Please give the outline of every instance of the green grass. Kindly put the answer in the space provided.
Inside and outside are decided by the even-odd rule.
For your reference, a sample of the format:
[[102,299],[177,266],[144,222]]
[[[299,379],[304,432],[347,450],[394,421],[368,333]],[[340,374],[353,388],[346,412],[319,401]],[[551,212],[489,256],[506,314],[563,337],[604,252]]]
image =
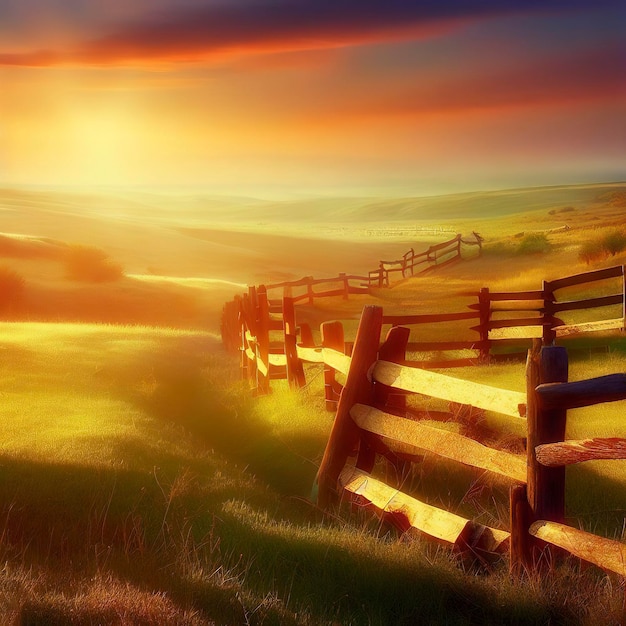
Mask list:
[[[235,285],[212,285],[210,291],[177,277],[206,276],[216,255],[187,238],[179,242],[190,251],[164,245],[173,234],[161,229],[144,233],[151,246],[137,246],[137,233],[105,242],[110,233],[97,231],[97,245],[120,254],[125,268],[137,274],[103,286],[69,286],[49,257],[19,260],[26,279],[25,303],[15,314],[57,323],[3,323],[0,327],[0,399],[0,624],[618,624],[623,617],[623,581],[572,561],[556,567],[548,576],[510,580],[506,557],[481,568],[420,537],[399,535],[367,512],[343,507],[322,513],[308,498],[331,426],[332,414],[325,413],[320,367],[307,368],[307,388],[296,393],[275,380],[272,395],[254,399],[239,378],[237,359],[223,353],[215,335],[222,303],[240,288]],[[597,188],[475,194],[437,200],[428,205],[438,218],[447,214],[446,230],[481,233],[492,253],[375,292],[373,298],[332,299],[298,307],[298,321],[309,321],[318,340],[321,320],[345,319],[346,339],[353,340],[362,306],[373,301],[384,306],[385,313],[460,311],[476,299],[466,294],[487,285],[493,290],[539,289],[543,280],[624,261],[622,256],[588,267],[578,260],[579,249],[590,233],[616,226],[624,212],[616,206],[598,210]],[[494,525],[507,526],[506,485],[476,471],[438,462],[432,454],[413,469],[408,483],[425,498]],[[599,462],[568,469],[567,507],[573,523],[607,536],[621,537],[626,506],[624,463]],[[610,335],[571,339],[571,380],[626,370],[624,337]],[[624,435],[622,402],[570,412],[568,436]],[[524,364],[514,362],[445,372],[508,389],[524,390]],[[378,214],[382,207],[413,226],[417,203],[413,200],[328,202],[338,220],[366,209]],[[524,433],[523,422],[486,415],[486,437],[517,450]],[[575,226],[571,231],[547,234],[550,247],[541,255],[515,253],[524,236],[561,226],[566,221]],[[457,337],[458,326],[415,329],[412,340]],[[65,236],[73,217],[54,214],[42,236]],[[175,326],[207,330],[180,330],[135,326],[106,326],[102,322]],[[266,241],[272,259],[259,252],[259,271],[275,261],[276,251]],[[277,263],[281,277],[300,271]],[[258,251],[245,250],[246,272]],[[605,293],[603,285],[593,285],[585,295]],[[150,269],[168,258],[173,265],[158,271]],[[471,204],[471,215],[458,209],[459,200]],[[160,275],[158,282],[145,280],[145,271]],[[86,241],[90,225],[74,235]],[[344,272],[334,257],[325,265]],[[374,267],[380,242],[370,249]],[[575,312],[567,321],[584,321]],[[318,203],[306,204],[317,215]],[[10,227],[22,233],[21,222]]]
[[[0,423],[0,563],[0,622],[32,624],[235,624],[594,623],[594,615],[619,615],[619,592],[595,571],[578,573],[570,567],[556,572],[547,586],[534,579],[521,583],[509,580],[505,561],[494,563],[491,576],[477,576],[449,552],[418,538],[401,538],[368,514],[352,515],[347,509],[324,514],[307,500],[333,417],[323,411],[322,379],[311,377],[308,389],[296,394],[277,381],[272,395],[254,400],[238,379],[237,366],[208,333],[158,330],[149,328],[27,323],[1,325],[3,419]],[[487,368],[487,376],[507,384],[517,373],[503,368]],[[461,480],[444,468],[432,477],[433,487]],[[575,590],[563,582],[573,571],[583,586]]]

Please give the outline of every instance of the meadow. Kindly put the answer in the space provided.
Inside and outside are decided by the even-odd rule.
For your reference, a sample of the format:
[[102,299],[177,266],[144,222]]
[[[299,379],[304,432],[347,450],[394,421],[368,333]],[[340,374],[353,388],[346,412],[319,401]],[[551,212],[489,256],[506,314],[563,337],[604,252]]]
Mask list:
[[[364,198],[287,202],[131,194],[78,194],[65,191],[9,190],[0,191],[0,290],[3,296],[0,332],[2,418],[0,428],[0,622],[10,624],[619,624],[624,614],[624,581],[576,562],[565,562],[545,577],[510,578],[505,558],[483,570],[416,536],[401,536],[372,516],[344,508],[323,512],[308,498],[333,418],[324,409],[322,373],[311,368],[306,389],[296,392],[275,380],[272,395],[254,399],[239,375],[237,358],[225,353],[218,338],[221,305],[249,284],[374,269],[380,260],[447,238],[444,232],[480,232],[485,239],[483,255],[367,295],[300,306],[299,321],[343,320],[352,333],[364,303],[377,302],[390,312],[460,310],[478,287],[513,290],[539,287],[541,280],[626,262],[624,251],[588,264],[579,258],[582,245],[622,226],[626,209],[625,185],[460,195],[430,200]],[[626,471],[619,462],[596,462],[568,471],[568,508],[588,531],[623,537]],[[571,380],[626,370],[626,340],[615,333],[571,341]],[[571,412],[568,427],[570,436],[624,435],[622,402]],[[481,510],[506,525],[506,510],[496,502],[502,488],[473,475],[473,494],[444,466],[431,479],[476,501]],[[511,389],[524,390],[524,364],[513,362],[458,370],[453,375]],[[522,437],[499,422],[488,424],[503,437]],[[542,234],[540,249],[523,249],[531,234]]]

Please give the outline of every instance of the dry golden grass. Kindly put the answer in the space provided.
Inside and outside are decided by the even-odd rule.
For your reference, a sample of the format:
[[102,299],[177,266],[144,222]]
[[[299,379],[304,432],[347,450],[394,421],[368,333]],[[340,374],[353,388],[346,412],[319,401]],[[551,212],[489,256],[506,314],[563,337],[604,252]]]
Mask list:
[[[330,416],[323,413],[322,378],[311,369],[308,388],[298,395],[276,381],[273,395],[253,401],[238,381],[237,360],[223,354],[216,340],[222,304],[242,290],[242,284],[376,268],[379,258],[394,258],[418,243],[411,233],[430,227],[467,233],[476,230],[485,237],[485,255],[365,296],[329,300],[299,307],[299,319],[316,325],[330,318],[345,319],[349,339],[365,302],[380,302],[388,313],[462,311],[482,286],[500,290],[538,288],[542,280],[588,269],[578,261],[578,247],[591,234],[614,228],[625,212],[619,197],[597,198],[598,188],[550,194],[512,194],[509,215],[497,215],[501,194],[443,200],[437,205],[447,220],[416,221],[412,201],[290,204],[291,222],[261,226],[242,201],[210,204],[216,223],[207,231],[193,202],[162,198],[2,192],[3,232],[22,234],[0,249],[3,262],[25,279],[25,297],[0,328],[2,419],[0,423],[0,563],[0,622],[43,624],[149,624],[514,623],[616,623],[623,614],[623,589],[615,578],[569,565],[554,572],[549,582],[533,578],[522,584],[509,580],[505,563],[495,564],[492,577],[475,576],[447,552],[419,540],[397,538],[369,517],[323,516],[306,500],[330,428]],[[567,494],[584,527],[614,534],[624,509],[624,473],[609,463],[573,474],[584,489]],[[114,283],[79,285],[67,280],[58,250],[75,243],[101,248],[127,275]],[[492,506],[493,489],[479,478],[469,490],[444,466],[431,481],[467,495],[463,504],[505,522],[507,505]],[[612,338],[609,358],[586,344],[572,364],[572,379],[624,369],[624,347]],[[572,414],[572,435],[603,434],[608,427],[623,428],[618,404]],[[459,375],[522,391],[524,366],[514,363],[459,371]],[[570,223],[570,230],[547,234],[552,249],[536,256],[516,252],[523,233],[554,229]],[[336,212],[334,224],[314,227],[304,217],[323,207]],[[454,202],[472,202],[474,208],[487,201],[488,215],[454,213]],[[382,220],[368,229],[353,218],[363,206],[371,217],[375,209]],[[406,235],[386,232],[385,210]],[[221,210],[245,216],[244,225],[218,217]],[[487,424],[511,437],[505,422]],[[427,234],[425,245],[439,237]],[[624,262],[620,256],[602,263]]]

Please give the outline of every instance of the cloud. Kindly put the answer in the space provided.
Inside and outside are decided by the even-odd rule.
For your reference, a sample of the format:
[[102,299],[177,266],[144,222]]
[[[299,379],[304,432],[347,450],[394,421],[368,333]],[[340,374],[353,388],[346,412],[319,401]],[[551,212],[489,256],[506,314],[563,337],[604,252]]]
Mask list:
[[[504,15],[582,10],[590,8],[587,0],[517,0],[510,2],[495,0],[472,1],[464,0],[423,0],[419,2],[367,0],[255,0],[248,3],[241,2],[204,6],[175,6],[150,15],[141,20],[122,23],[107,33],[94,37],[66,50],[32,52],[20,54],[0,54],[0,65],[95,64],[122,64],[140,61],[193,61],[210,59],[224,55],[295,50],[319,50],[364,43],[436,35],[443,29],[455,28],[468,21]],[[605,0],[594,4],[594,9],[616,5],[617,1]]]
[[599,50],[588,50],[565,57],[546,59],[540,64],[534,63],[521,65],[513,60],[506,72],[488,73],[459,80],[458,75],[453,81],[444,75],[439,82],[401,88],[392,95],[381,95],[378,99],[372,98],[366,103],[361,101],[358,106],[359,114],[378,116],[409,115],[433,112],[447,112],[511,108],[515,106],[546,105],[585,101],[622,101],[626,99],[626,85],[623,80],[626,63],[626,46],[616,44]]

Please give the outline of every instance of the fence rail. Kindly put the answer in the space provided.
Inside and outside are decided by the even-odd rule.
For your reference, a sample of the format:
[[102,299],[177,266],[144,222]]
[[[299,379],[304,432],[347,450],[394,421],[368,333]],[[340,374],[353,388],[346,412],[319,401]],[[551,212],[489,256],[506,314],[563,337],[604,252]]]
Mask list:
[[[466,311],[394,315],[383,315],[382,324],[392,327],[449,327],[448,337],[462,334],[463,338],[449,339],[407,340],[401,365],[432,369],[463,367],[486,362],[525,356],[534,338],[542,338],[545,345],[584,333],[625,329],[625,301],[624,266],[618,266],[543,283],[544,289],[513,292],[492,292],[488,287],[475,292],[476,302],[468,305]],[[324,363],[322,348],[349,355],[354,342],[345,340],[342,322],[336,321],[321,324],[322,346],[314,346],[311,330],[306,324],[296,322],[296,303],[302,301],[303,296],[284,296],[274,309],[282,314],[273,313],[267,286],[249,287],[249,292],[225,305],[222,329],[224,344],[229,350],[241,353],[242,376],[251,380],[258,393],[267,393],[270,380],[287,378],[291,385],[298,387],[306,384],[303,362]],[[558,301],[558,289],[578,287],[586,288],[591,282],[621,277],[622,293],[605,296],[585,297]],[[618,305],[622,307],[622,317],[566,325],[556,314],[571,311],[590,311]],[[335,354],[333,363],[325,365],[328,409],[334,409],[341,387],[335,380],[334,371],[345,373],[345,364],[338,367],[339,357]],[[407,358],[407,352],[411,355],[423,353],[421,358]],[[311,286],[308,282],[299,281],[299,285]],[[272,285],[276,289],[282,285]]]
[[[510,550],[511,572],[540,565],[538,539],[626,577],[626,546],[621,542],[578,530],[564,524],[565,488],[564,465],[598,459],[626,459],[626,439],[606,438],[576,441],[564,441],[567,409],[626,399],[626,375],[617,374],[574,382],[567,382],[567,353],[562,346],[541,346],[537,339],[528,355],[526,376],[527,390],[526,394],[499,389],[382,360],[380,355],[391,351],[400,357],[408,335],[407,329],[394,328],[381,346],[379,340],[384,320],[381,307],[369,306],[363,312],[332,429],[316,480],[317,500],[324,508],[338,498],[345,498],[373,508],[404,531],[411,528],[457,548],[475,553]],[[417,461],[424,452],[495,474],[511,481],[509,504],[510,529],[494,528],[426,503],[372,474],[377,455],[385,456],[403,473],[407,461]],[[518,418],[526,414],[527,455],[523,456],[492,448],[463,435],[407,418],[389,393],[393,389],[445,400],[472,408],[482,408]],[[380,384],[387,390],[385,406],[381,406]]]

